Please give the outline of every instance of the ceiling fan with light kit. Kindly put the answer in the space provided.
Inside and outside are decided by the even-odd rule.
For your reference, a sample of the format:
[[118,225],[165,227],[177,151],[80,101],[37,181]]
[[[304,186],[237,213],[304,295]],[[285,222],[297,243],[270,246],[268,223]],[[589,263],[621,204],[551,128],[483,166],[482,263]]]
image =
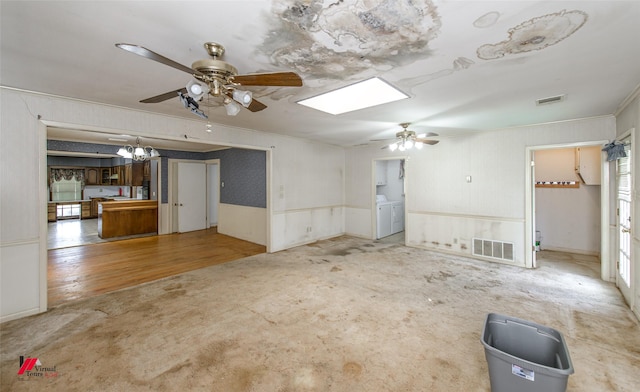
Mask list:
[[120,43],[116,43],[117,47],[135,54],[158,62],[192,75],[195,80],[190,80],[186,87],[141,100],[142,103],[158,103],[179,96],[183,105],[197,115],[204,118],[209,118],[199,107],[198,102],[208,95],[221,98],[228,115],[235,116],[241,110],[241,106],[252,112],[258,112],[268,107],[252,97],[252,92],[241,89],[242,87],[253,86],[302,87],[302,80],[299,75],[294,72],[263,73],[239,75],[236,67],[220,59],[225,51],[223,46],[214,42],[208,42],[203,45],[212,58],[195,61],[191,68],[181,64],[139,45]]
[[439,143],[439,140],[435,140],[431,139],[440,135],[432,132],[417,134],[413,131],[408,129],[411,123],[401,123],[400,126],[404,129],[401,131],[396,133],[395,139],[376,139],[371,141],[389,141],[392,142],[382,147],[382,149],[389,149],[393,151],[397,150],[402,151],[409,150],[415,147],[417,150],[422,149],[425,144],[432,145]]

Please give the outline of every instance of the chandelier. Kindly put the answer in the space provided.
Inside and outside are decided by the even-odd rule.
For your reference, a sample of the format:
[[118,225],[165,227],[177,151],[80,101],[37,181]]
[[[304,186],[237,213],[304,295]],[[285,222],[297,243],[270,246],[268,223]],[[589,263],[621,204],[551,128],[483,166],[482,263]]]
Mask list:
[[159,152],[154,148],[150,146],[141,147],[140,143],[140,139],[138,136],[136,139],[136,146],[129,145],[125,145],[117,151],[117,155],[121,156],[127,159],[131,159],[135,161],[144,161],[150,158],[160,156]]

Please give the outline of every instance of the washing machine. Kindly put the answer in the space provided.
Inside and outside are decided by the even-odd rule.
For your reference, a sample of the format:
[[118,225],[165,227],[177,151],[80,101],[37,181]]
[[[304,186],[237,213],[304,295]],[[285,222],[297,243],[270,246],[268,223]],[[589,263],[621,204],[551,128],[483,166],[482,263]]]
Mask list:
[[376,195],[376,211],[377,215],[376,236],[377,240],[399,232],[404,231],[404,201],[388,201],[385,195]]

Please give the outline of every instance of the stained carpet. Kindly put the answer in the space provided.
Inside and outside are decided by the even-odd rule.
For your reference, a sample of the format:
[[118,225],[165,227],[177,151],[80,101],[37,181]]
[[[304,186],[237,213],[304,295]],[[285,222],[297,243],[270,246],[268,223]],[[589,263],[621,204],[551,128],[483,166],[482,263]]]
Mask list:
[[[2,391],[349,391],[490,391],[488,368],[480,336],[487,313],[492,312],[522,318],[557,329],[565,336],[576,373],[568,377],[568,391],[635,391],[640,381],[640,326],[614,285],[599,280],[599,264],[590,259],[550,252],[541,258],[541,268],[530,270],[375,241],[343,237],[276,253],[254,256],[64,305],[39,315],[0,324]],[[39,359],[39,365],[19,376],[20,356]]]

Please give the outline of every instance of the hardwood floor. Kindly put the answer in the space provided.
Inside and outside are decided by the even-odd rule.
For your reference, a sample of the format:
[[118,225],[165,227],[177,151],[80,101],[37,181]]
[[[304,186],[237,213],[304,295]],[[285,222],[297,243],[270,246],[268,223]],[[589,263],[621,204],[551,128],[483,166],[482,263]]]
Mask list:
[[265,252],[264,246],[241,240],[220,234],[215,228],[187,233],[146,237],[49,250],[48,255],[48,306],[51,308],[70,301],[106,293],[189,271],[214,265]]

